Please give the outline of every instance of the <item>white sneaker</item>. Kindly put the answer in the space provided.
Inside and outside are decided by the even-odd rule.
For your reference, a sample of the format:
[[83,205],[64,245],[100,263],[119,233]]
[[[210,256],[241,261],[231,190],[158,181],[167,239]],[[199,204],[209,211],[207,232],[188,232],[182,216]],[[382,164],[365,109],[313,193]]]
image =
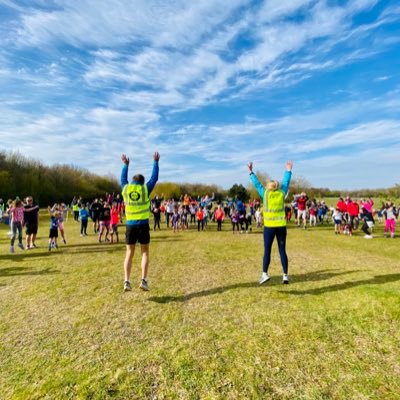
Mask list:
[[287,274],[284,274],[283,277],[282,283],[284,284],[288,284],[289,283],[289,279]]
[[259,283],[260,285],[265,283],[266,282],[270,280],[270,278],[268,274],[264,272],[263,272],[259,280]]
[[371,239],[374,237],[371,235],[365,235],[364,238],[367,239]]
[[148,283],[146,279],[141,279],[141,282],[139,286],[140,288],[141,289],[145,291],[149,291],[149,288]]

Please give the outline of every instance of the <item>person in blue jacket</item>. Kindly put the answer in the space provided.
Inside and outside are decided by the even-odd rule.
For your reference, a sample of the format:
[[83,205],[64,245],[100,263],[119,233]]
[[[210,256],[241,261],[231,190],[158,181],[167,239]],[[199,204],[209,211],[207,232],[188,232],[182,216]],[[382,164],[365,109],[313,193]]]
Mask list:
[[260,183],[253,171],[253,163],[251,162],[247,165],[250,172],[250,179],[257,190],[263,202],[264,232],[264,246],[263,271],[259,283],[262,284],[269,280],[268,270],[270,262],[272,245],[275,237],[277,238],[279,251],[283,270],[283,284],[289,284],[288,271],[288,258],[286,252],[287,223],[286,218],[284,204],[288,191],[292,174],[293,161],[287,161],[286,165],[286,169],[281,185],[278,181],[272,180],[267,181],[266,188]]

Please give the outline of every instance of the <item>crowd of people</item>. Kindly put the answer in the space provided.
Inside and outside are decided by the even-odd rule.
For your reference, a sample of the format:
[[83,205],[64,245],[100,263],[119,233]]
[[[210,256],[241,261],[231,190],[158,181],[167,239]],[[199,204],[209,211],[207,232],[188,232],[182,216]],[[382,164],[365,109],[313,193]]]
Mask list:
[[[214,194],[201,197],[186,194],[178,199],[166,199],[162,196],[156,195],[150,200],[150,211],[153,216],[153,230],[161,230],[163,225],[174,232],[192,230],[204,231],[208,229],[210,222],[215,223],[218,231],[222,231],[223,223],[228,223],[233,234],[252,232],[253,227],[261,228],[263,219],[262,206],[259,199],[250,200],[246,203],[238,199],[227,198],[222,201],[216,201]],[[285,205],[285,217],[288,222],[293,222],[297,228],[315,227],[319,225],[332,225],[335,235],[346,234],[350,236],[361,228],[365,238],[370,239],[376,222],[384,224],[384,236],[394,238],[396,222],[399,216],[399,209],[390,201],[383,203],[378,209],[374,209],[374,199],[363,199],[339,198],[335,206],[329,206],[322,200],[310,199],[305,192],[293,196],[292,202]],[[60,234],[62,242],[66,244],[64,221],[71,215],[79,227],[80,236],[88,236],[88,226],[91,221],[92,233],[97,236],[98,242],[119,242],[118,226],[123,223],[125,212],[125,204],[119,193],[115,195],[106,193],[104,198],[97,198],[90,202],[75,196],[70,203],[57,203],[47,208],[50,219],[49,250],[59,247],[57,241]],[[16,198],[5,203],[0,198],[0,220],[9,221],[11,241],[10,252],[15,252],[14,244],[17,239],[19,248],[29,250],[37,247],[35,242],[39,223],[39,207],[29,195],[24,199]],[[25,245],[23,241],[23,228],[25,228]]]
[[[394,238],[396,221],[399,216],[398,208],[390,201],[385,202],[378,209],[374,209],[374,202],[371,198],[358,201],[349,197],[339,198],[335,206],[328,206],[323,200],[309,199],[305,192],[293,195],[290,200],[288,195],[293,163],[288,160],[282,182],[268,180],[265,187],[253,172],[253,164],[249,162],[250,179],[260,196],[246,203],[238,198],[216,199],[215,195],[193,196],[186,194],[177,199],[156,195],[151,198],[151,194],[156,185],[158,178],[160,155],[156,152],[153,156],[153,170],[150,180],[146,183],[143,175],[139,174],[134,175],[132,181],[128,181],[129,158],[122,154],[121,194],[107,194],[102,198],[97,198],[90,202],[75,196],[70,203],[59,203],[48,206],[49,226],[48,250],[57,249],[59,234],[64,245],[67,241],[64,223],[71,214],[75,223],[79,224],[80,237],[88,236],[89,221],[91,221],[93,233],[99,243],[110,243],[119,242],[119,225],[125,221],[126,229],[125,235],[126,253],[124,264],[124,291],[131,291],[130,277],[135,246],[139,243],[142,257],[141,264],[142,274],[140,289],[149,290],[148,281],[150,230],[150,215],[153,214],[153,230],[161,230],[161,223],[175,233],[189,230],[206,231],[211,223],[215,223],[217,232],[222,231],[223,224],[229,221],[230,229],[234,234],[251,232],[254,227],[264,229],[264,243],[263,271],[259,283],[263,284],[269,280],[268,270],[272,245],[275,238],[277,239],[283,272],[283,283],[288,284],[288,262],[286,251],[287,224],[293,220],[296,227],[305,229],[319,225],[333,224],[335,235],[346,234],[352,236],[360,227],[366,239],[371,239],[376,217],[379,223],[385,223],[384,236]],[[0,220],[10,224],[10,252],[15,253],[15,241],[19,240],[17,246],[23,250],[35,249],[39,223],[39,205],[34,202],[31,195],[22,200],[18,197],[5,203],[0,198]],[[25,228],[25,246],[23,242],[23,228]]]

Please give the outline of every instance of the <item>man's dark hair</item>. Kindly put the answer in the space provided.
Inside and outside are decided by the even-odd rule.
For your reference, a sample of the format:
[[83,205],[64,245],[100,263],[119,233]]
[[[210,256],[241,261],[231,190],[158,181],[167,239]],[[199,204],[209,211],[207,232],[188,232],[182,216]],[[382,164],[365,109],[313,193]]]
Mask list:
[[133,180],[143,185],[145,183],[145,179],[143,175],[139,174],[135,174],[137,175],[134,175]]

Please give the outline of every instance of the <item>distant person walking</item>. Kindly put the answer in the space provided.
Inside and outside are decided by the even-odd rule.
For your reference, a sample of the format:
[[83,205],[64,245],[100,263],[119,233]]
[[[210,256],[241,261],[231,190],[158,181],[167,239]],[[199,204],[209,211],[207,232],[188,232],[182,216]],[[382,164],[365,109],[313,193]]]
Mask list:
[[24,224],[24,207],[22,201],[18,199],[13,202],[8,212],[10,217],[12,234],[11,239],[10,248],[10,252],[13,253],[15,252],[14,247],[14,243],[18,232],[18,246],[24,251],[24,247],[22,241],[22,228]]
[[287,225],[284,204],[290,183],[292,173],[293,161],[287,161],[286,168],[281,186],[278,181],[272,180],[268,181],[265,188],[259,181],[253,170],[253,164],[251,161],[248,165],[251,180],[263,201],[264,231],[264,246],[263,271],[259,283],[262,284],[270,280],[268,272],[271,256],[272,245],[275,237],[277,238],[279,251],[283,270],[283,284],[289,284],[288,271],[288,258],[286,252]]
[[128,291],[132,290],[130,280],[132,261],[134,255],[136,243],[139,242],[141,246],[141,250],[142,258],[141,262],[142,272],[142,279],[139,287],[143,290],[149,291],[148,280],[149,253],[150,233],[149,221],[150,211],[150,200],[149,196],[158,181],[160,153],[155,152],[153,156],[153,168],[150,180],[146,184],[144,176],[137,173],[129,184],[128,179],[128,175],[129,159],[124,153],[121,158],[124,164],[121,175],[121,181],[122,193],[125,205],[126,223],[126,254],[124,264],[125,281],[124,282],[124,291]]

